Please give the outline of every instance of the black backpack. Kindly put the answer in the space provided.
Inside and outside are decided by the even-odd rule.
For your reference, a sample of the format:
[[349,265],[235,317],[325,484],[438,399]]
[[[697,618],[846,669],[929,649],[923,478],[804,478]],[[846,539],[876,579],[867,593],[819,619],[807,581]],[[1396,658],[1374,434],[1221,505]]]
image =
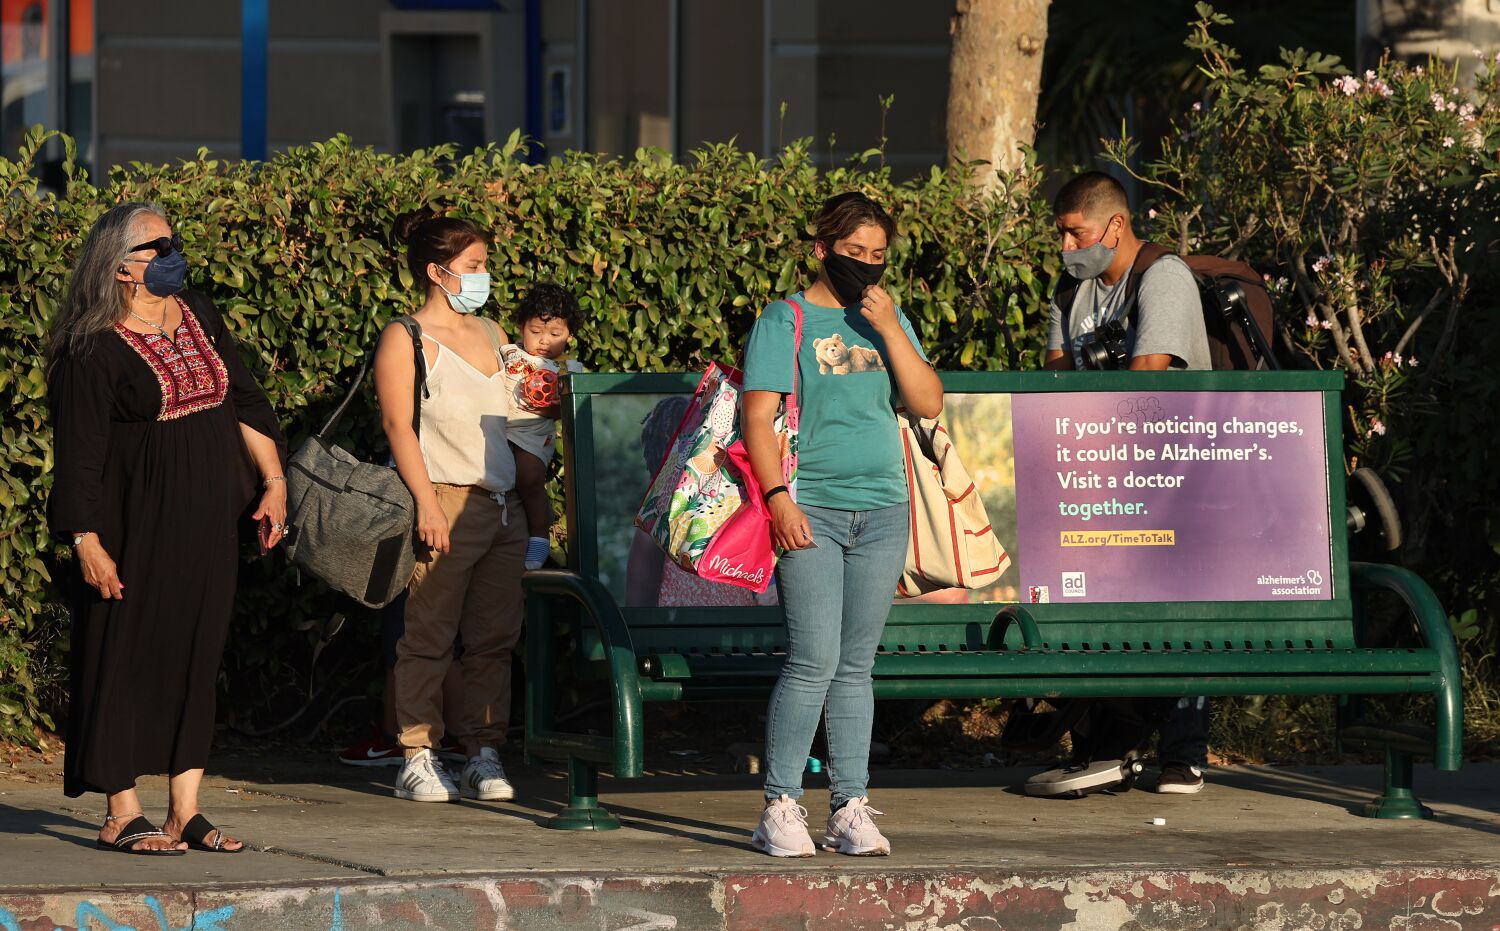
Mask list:
[[[1216,370],[1241,369],[1280,369],[1269,342],[1274,322],[1274,305],[1262,278],[1247,263],[1211,256],[1181,256],[1193,274],[1200,291],[1212,368]],[[1143,243],[1127,275],[1125,297],[1130,325],[1134,329],[1138,310],[1136,301],[1141,279],[1148,268],[1166,256],[1174,253],[1166,247],[1152,243]],[[1069,317],[1079,284],[1078,280],[1065,273],[1055,292],[1055,299],[1062,313],[1062,330],[1067,334]]]

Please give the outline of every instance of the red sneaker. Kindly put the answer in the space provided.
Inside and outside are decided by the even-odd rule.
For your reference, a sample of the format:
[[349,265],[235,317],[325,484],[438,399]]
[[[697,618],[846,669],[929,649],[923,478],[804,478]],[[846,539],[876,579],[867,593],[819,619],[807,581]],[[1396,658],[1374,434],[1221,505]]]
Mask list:
[[354,766],[400,766],[403,761],[403,752],[401,747],[383,734],[377,731],[370,739],[345,749],[338,754],[338,760],[342,763]]

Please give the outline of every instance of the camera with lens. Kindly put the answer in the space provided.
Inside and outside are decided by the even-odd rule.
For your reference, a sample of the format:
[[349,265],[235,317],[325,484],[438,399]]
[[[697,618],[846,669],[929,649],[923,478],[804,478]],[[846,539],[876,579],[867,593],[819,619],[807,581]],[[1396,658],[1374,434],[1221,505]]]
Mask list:
[[1079,351],[1085,368],[1092,370],[1110,370],[1128,368],[1128,351],[1126,345],[1126,328],[1120,321],[1114,320],[1103,324],[1095,328],[1092,335],[1081,345]]

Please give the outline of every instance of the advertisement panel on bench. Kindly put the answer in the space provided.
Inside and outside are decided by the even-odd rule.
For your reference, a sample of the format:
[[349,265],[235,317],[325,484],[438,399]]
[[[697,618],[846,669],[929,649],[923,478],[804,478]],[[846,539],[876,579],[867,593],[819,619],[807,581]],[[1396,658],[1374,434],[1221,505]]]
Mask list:
[[1017,461],[1017,528],[1021,543],[1020,581],[1028,601],[1125,602],[1326,600],[1333,597],[1327,471],[1321,395],[1315,392],[1161,392],[1157,393],[1058,393],[1015,395],[1013,405]]
[[[949,393],[942,419],[979,491],[995,533],[1013,561],[1003,574],[980,589],[937,592],[924,601],[1014,602],[1018,601],[1099,602],[1320,600],[1333,597],[1323,400],[1318,392],[1158,392],[1153,394],[1060,392],[1039,394]],[[682,577],[633,526],[634,514],[688,401],[683,396],[608,394],[591,397],[598,520],[598,576],[622,605],[695,605],[775,603],[775,588],[753,599],[745,590]]]

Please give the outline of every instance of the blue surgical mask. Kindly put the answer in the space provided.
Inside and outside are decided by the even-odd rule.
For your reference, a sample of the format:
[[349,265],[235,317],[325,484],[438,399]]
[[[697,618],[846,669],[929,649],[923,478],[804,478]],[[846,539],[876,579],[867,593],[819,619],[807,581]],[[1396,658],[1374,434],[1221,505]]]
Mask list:
[[167,297],[177,294],[183,289],[188,265],[184,255],[174,249],[165,255],[158,255],[149,262],[143,272],[141,282],[150,294],[159,297]]
[[491,293],[491,278],[487,272],[457,274],[439,264],[440,269],[460,279],[460,288],[458,292],[448,292],[446,288],[439,284],[447,297],[450,307],[455,311],[462,314],[472,314],[486,303]]

